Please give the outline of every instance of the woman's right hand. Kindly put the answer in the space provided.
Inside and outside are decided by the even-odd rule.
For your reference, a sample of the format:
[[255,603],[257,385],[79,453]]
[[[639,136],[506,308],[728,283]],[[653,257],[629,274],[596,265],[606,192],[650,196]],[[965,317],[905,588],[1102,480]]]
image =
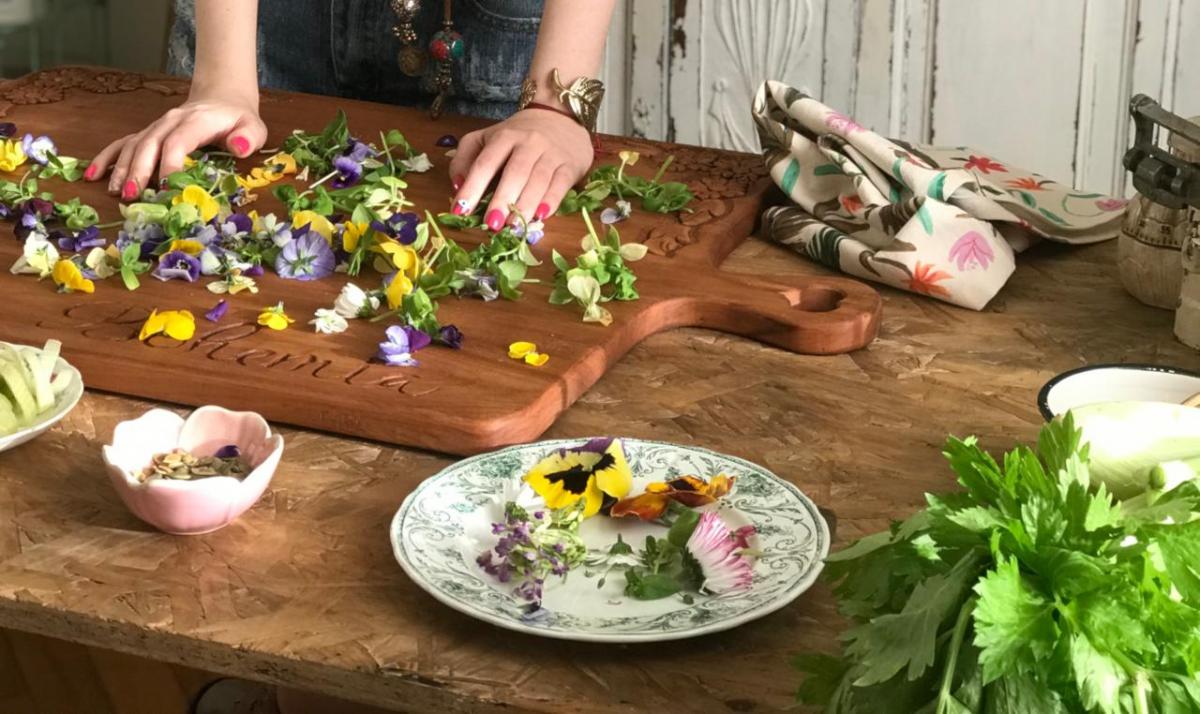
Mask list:
[[171,110],[140,132],[128,135],[111,143],[94,158],[84,174],[85,180],[98,181],[112,168],[107,190],[127,201],[136,199],[156,175],[164,179],[171,173],[182,169],[185,157],[197,148],[210,144],[222,144],[235,156],[243,158],[260,149],[266,142],[267,130],[258,113],[258,98],[217,92],[208,93],[194,91],[186,103]]

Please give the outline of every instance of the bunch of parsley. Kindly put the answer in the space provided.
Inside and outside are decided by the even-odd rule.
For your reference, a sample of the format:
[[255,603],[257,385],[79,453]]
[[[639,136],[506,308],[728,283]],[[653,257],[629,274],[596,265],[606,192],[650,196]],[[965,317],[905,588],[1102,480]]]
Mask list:
[[1042,712],[1179,713],[1200,711],[1200,490],[1193,482],[1119,502],[1089,478],[1087,448],[1069,416],[1044,428],[1036,449],[1017,448],[998,463],[970,440],[949,439],[945,454],[965,491],[927,498],[927,508],[886,531],[869,536],[831,557],[825,574],[834,582],[842,613],[854,623],[846,635],[843,656],[803,655],[795,663],[806,675],[798,696],[833,713],[1026,714]]

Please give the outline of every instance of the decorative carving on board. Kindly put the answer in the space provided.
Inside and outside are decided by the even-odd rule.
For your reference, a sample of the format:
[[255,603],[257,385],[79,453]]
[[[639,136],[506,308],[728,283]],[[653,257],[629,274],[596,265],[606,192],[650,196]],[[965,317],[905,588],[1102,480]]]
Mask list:
[[712,151],[698,147],[678,146],[673,148],[675,160],[668,171],[675,179],[685,181],[697,198],[703,201],[718,199],[730,199],[747,195],[756,183],[767,178],[767,172],[761,157],[753,154],[738,154]]
[[663,224],[651,228],[644,236],[644,242],[651,254],[672,259],[679,250],[698,241],[698,237],[696,231],[679,224]]
[[63,100],[69,90],[78,90],[101,94],[110,94],[134,91],[144,88],[170,95],[185,93],[189,84],[186,79],[167,77],[147,77],[141,74],[86,66],[66,66],[34,73],[15,79],[0,81],[0,114],[12,106],[53,103]]

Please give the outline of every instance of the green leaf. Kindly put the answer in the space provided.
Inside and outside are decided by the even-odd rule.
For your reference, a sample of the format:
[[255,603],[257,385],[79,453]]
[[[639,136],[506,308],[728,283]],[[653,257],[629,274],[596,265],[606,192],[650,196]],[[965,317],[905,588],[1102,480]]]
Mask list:
[[1022,576],[1016,559],[1008,559],[983,577],[973,588],[979,597],[974,613],[975,643],[981,650],[980,657],[985,685],[1003,676],[1033,673],[1037,666],[1052,655],[1058,634],[1053,618],[1053,604]]
[[1032,676],[1026,675],[1002,677],[988,685],[986,707],[983,711],[987,714],[1069,714],[1071,710],[1067,708],[1058,694]]
[[804,674],[804,679],[797,693],[797,699],[802,703],[813,705],[825,705],[831,701],[842,682],[849,667],[845,661],[837,657],[823,654],[807,654],[795,656],[792,660],[792,665]]
[[1107,714],[1119,714],[1122,710],[1119,693],[1121,689],[1128,681],[1128,676],[1115,660],[1097,650],[1085,636],[1077,634],[1070,638],[1069,653],[1072,670],[1082,704],[1089,710],[1098,710]]
[[1200,603],[1200,519],[1189,523],[1166,525],[1155,525],[1144,527],[1139,531],[1139,535],[1150,540],[1153,548],[1160,556],[1174,586],[1187,602]]
[[640,573],[637,569],[631,568],[625,571],[626,583],[625,593],[636,600],[652,600],[664,598],[679,592],[680,588],[674,577],[661,573]]
[[667,540],[679,548],[684,548],[686,545],[700,519],[700,513],[692,509],[686,509],[680,513],[672,524],[668,531]]

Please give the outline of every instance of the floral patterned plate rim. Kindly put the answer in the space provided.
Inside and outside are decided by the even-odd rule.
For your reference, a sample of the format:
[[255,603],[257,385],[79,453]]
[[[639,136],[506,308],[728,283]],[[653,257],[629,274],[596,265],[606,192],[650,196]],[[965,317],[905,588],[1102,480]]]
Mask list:
[[[619,576],[609,579],[603,591],[594,582],[573,571],[560,587],[547,587],[542,618],[529,618],[523,605],[474,563],[474,558],[483,548],[473,534],[487,531],[505,483],[522,474],[553,450],[578,446],[589,440],[580,438],[545,441],[511,447],[461,460],[421,483],[402,503],[390,525],[390,537],[397,562],[415,583],[439,601],[460,612],[506,629],[553,638],[595,642],[624,643],[675,640],[729,629],[783,608],[814,584],[831,547],[828,526],[815,505],[797,487],[754,463],[699,447],[628,438],[621,439],[633,474],[635,493],[649,481],[661,481],[688,473],[710,475],[724,472],[736,479],[733,491],[720,502],[723,516],[755,524],[760,554],[754,566],[754,579],[750,590],[727,595],[698,597],[691,604],[674,598],[644,602],[623,597]],[[632,543],[653,525],[599,517],[587,520],[581,534],[590,548],[606,547],[619,531]]]

